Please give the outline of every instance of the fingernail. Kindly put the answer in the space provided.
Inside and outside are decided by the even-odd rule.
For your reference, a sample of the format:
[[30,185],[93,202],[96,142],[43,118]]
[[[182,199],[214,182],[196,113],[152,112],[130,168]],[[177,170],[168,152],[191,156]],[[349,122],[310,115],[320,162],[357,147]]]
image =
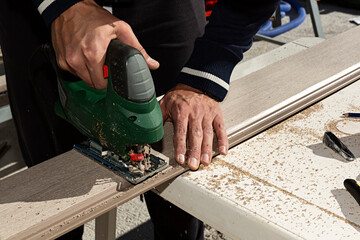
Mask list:
[[227,150],[226,146],[220,146],[219,149],[220,154],[226,155],[227,154]]
[[198,162],[196,158],[193,157],[189,159],[189,166],[193,169],[197,169],[198,167]]
[[208,154],[202,154],[201,158],[201,162],[206,165],[210,163],[210,159]]
[[148,62],[152,67],[157,68],[158,68],[160,64],[159,63],[159,62],[150,57],[146,60],[148,60]]
[[177,157],[177,162],[180,164],[184,164],[185,160],[185,156],[183,154],[179,154]]

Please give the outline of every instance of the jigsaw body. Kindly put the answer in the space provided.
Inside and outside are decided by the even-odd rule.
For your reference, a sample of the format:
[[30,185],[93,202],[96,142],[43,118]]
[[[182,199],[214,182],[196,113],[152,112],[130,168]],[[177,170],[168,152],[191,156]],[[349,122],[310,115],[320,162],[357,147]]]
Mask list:
[[133,183],[137,183],[165,168],[167,164],[163,159],[151,155],[149,144],[159,141],[163,136],[163,127],[161,109],[156,99],[153,81],[145,60],[139,51],[116,40],[112,40],[107,50],[104,68],[104,78],[108,79],[108,88],[101,90],[90,88],[85,82],[71,74],[57,69],[60,100],[55,107],[57,114],[68,121],[89,138],[89,142],[74,146],[76,149],[121,175]]

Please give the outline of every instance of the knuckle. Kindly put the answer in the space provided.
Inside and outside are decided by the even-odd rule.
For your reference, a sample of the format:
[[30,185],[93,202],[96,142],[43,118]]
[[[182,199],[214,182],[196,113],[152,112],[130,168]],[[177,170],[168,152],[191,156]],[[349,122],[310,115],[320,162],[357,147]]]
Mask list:
[[197,104],[193,106],[192,111],[192,112],[194,116],[198,116],[200,114],[201,110],[198,104]]
[[126,22],[124,21],[120,21],[121,27],[126,30],[131,30],[132,32],[132,29],[130,25]]
[[187,131],[186,128],[182,127],[182,124],[178,122],[178,124],[181,125],[181,126],[176,127],[175,132],[176,136],[177,135],[183,136],[181,135],[186,135]]
[[220,131],[225,130],[225,124],[222,122],[217,122],[216,125],[217,129],[222,130]]
[[212,135],[213,133],[213,128],[208,126],[204,126],[203,129],[203,133],[208,135]]
[[97,60],[96,54],[97,53],[89,48],[84,48],[83,51],[83,53],[85,57],[88,62],[93,62]]
[[57,61],[60,68],[64,70],[69,70],[67,66],[68,66],[64,58],[63,57],[59,57]]
[[107,83],[104,78],[104,81],[94,81],[94,84],[97,86],[94,86],[98,89],[104,89],[107,87]]
[[178,112],[182,113],[183,112],[187,112],[189,106],[186,102],[182,101],[178,103],[177,104],[177,108]]
[[176,128],[175,134],[178,136],[186,136],[187,131],[185,130],[187,129],[181,128],[177,129]]
[[184,121],[181,119],[183,119],[185,114],[181,112],[177,111],[176,111],[174,115],[175,119],[177,119],[177,124],[182,125],[184,125]]
[[196,121],[200,120],[201,122],[202,120],[208,113],[208,111],[207,111],[201,106],[200,106],[197,104],[192,107],[190,116],[191,120]]
[[76,69],[78,68],[79,64],[79,58],[73,53],[68,53],[70,54],[66,54],[65,59],[66,62],[71,68]]
[[85,43],[83,43],[81,47],[83,55],[84,55],[86,60],[89,62],[97,62],[99,60],[98,53],[96,49],[97,49],[97,47],[93,47]]
[[117,31],[121,34],[125,34],[130,31],[132,31],[132,30],[131,26],[126,22],[121,20],[114,23],[114,25]]
[[203,131],[201,127],[197,126],[194,126],[189,128],[190,132],[191,135],[197,137],[201,137],[203,135]]

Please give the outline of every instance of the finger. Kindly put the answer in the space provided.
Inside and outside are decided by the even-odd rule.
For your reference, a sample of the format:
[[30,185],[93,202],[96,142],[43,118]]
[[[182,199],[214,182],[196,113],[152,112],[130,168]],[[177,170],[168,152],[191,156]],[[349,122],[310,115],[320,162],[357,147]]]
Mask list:
[[65,51],[65,49],[62,49],[62,51],[54,46],[55,56],[56,54],[56,60],[58,65],[60,69],[71,72],[73,74],[75,74],[75,72],[68,64],[63,54]]
[[218,150],[220,154],[226,155],[228,151],[229,145],[224,122],[222,115],[217,115],[214,119],[213,125],[218,141]]
[[159,102],[160,108],[161,108],[163,123],[169,119],[169,114],[167,113],[166,104],[164,100],[165,98],[166,97],[162,98]]
[[125,23],[126,22],[121,21],[121,23],[117,25],[115,32],[118,37],[117,38],[121,41],[139,50],[142,54],[148,66],[151,70],[155,70],[159,68],[160,64],[155,60],[149,56],[143,47],[140,43],[135,35],[132,30],[129,24]]
[[206,166],[210,164],[212,155],[213,132],[212,122],[213,121],[207,118],[204,118],[202,126],[203,128],[203,136],[201,148],[201,155],[200,159],[201,163],[205,165]]
[[90,59],[87,60],[89,61],[86,66],[87,68],[87,72],[89,73],[89,77],[92,84],[93,84],[93,88],[98,89],[103,89],[107,88],[108,83],[107,79],[104,78],[103,71],[103,67],[105,59],[105,53],[100,61],[97,60],[93,61]]
[[73,69],[70,68],[72,67],[70,67],[62,56],[59,56],[57,59],[57,63],[60,69],[67,71],[68,71],[74,74]]
[[104,78],[103,71],[103,66],[105,61],[106,51],[110,42],[111,41],[107,39],[99,38],[92,41],[85,40],[81,45],[82,49],[83,58],[85,61],[88,74],[89,72],[90,79],[92,83],[94,88],[99,89],[105,89],[107,86],[107,79]]
[[90,79],[93,86],[92,87],[96,89],[106,89],[107,87],[108,82],[107,81],[103,76],[102,68],[100,67],[93,67],[86,66],[88,67],[88,71],[90,75]]
[[195,170],[198,169],[200,162],[201,147],[203,138],[203,133],[201,123],[202,122],[197,119],[190,119],[189,122],[188,138],[189,142],[188,163],[188,165],[191,170]]
[[188,120],[187,113],[184,117],[178,116],[174,121],[174,143],[175,155],[176,161],[180,164],[184,164],[185,160],[186,148],[186,142],[187,130]]
[[88,86],[93,87],[95,87],[94,86],[91,80],[89,72],[84,62],[81,61],[77,56],[75,52],[74,54],[68,55],[64,58],[60,55],[58,59],[58,64],[61,69],[68,71],[82,79]]
[[86,67],[85,65],[84,65],[86,70],[81,71],[77,71],[73,70],[71,71],[70,72],[82,79],[89,87],[95,88],[95,86],[92,80],[91,79],[89,72]]

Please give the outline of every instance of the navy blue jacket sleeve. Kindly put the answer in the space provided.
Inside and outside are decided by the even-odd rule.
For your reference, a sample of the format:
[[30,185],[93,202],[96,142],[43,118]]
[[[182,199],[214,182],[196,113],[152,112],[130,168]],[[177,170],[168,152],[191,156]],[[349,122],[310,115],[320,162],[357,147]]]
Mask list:
[[70,7],[78,2],[82,1],[80,0],[32,0],[36,7],[39,12],[43,18],[47,27],[50,27],[52,21],[56,18],[63,12]]
[[223,100],[228,92],[229,86],[230,76],[234,67],[243,57],[243,53],[251,47],[253,38],[259,29],[272,15],[279,3],[279,0],[219,0],[213,11],[205,30],[205,34],[196,40],[193,52],[189,60],[184,67],[179,75],[177,82],[185,84],[203,91],[219,101]]

